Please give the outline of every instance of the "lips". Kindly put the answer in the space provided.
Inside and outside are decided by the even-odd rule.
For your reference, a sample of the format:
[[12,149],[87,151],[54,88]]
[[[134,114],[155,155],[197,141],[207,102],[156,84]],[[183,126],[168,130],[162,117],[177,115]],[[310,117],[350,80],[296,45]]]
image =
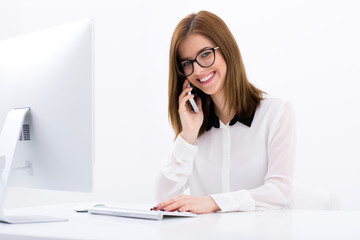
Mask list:
[[204,77],[200,79],[198,78],[197,80],[202,84],[204,84],[210,82],[213,78],[216,72],[214,71],[210,73]]

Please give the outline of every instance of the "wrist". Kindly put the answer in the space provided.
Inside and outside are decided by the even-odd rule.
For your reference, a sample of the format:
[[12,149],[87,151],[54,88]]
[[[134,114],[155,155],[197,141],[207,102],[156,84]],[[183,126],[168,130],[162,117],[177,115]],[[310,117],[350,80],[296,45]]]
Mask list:
[[188,143],[192,145],[194,145],[197,139],[197,134],[191,133],[190,131],[190,133],[182,131],[180,134],[181,137]]
[[220,207],[218,205],[215,201],[211,196],[207,196],[209,199],[209,201],[211,205],[211,211],[214,212],[221,211]]

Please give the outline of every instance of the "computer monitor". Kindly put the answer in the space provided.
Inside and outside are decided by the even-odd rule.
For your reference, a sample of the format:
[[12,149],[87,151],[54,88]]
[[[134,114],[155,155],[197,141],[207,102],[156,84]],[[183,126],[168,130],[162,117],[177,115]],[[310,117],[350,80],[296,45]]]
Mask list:
[[[56,190],[79,191],[88,192],[92,190],[92,167],[94,156],[94,76],[93,71],[94,59],[93,20],[87,19],[58,26],[44,30],[5,40],[0,41],[0,128],[3,127],[0,137],[0,182],[0,190],[5,191],[8,185]],[[11,135],[17,131],[16,150],[11,150]],[[16,122],[21,122],[23,117],[23,122],[20,130],[10,130]],[[4,196],[0,196],[0,216],[1,217],[4,200]],[[12,159],[11,170],[7,169]],[[9,156],[14,153],[13,158]]]

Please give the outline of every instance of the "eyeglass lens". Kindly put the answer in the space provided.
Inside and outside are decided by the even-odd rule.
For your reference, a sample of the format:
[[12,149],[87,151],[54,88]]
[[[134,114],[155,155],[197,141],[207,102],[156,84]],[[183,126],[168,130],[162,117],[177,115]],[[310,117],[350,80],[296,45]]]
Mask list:
[[194,60],[189,60],[185,60],[180,63],[180,70],[183,75],[188,76],[192,74],[194,69],[193,64],[194,61],[195,61],[202,67],[209,67],[214,63],[215,57],[214,50],[212,49],[208,49],[199,53]]

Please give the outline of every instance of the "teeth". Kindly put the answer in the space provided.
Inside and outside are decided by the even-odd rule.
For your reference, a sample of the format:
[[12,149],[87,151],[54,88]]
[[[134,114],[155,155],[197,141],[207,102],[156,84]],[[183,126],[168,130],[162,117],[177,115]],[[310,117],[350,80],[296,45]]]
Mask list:
[[210,79],[214,74],[215,73],[212,73],[206,77],[202,79],[199,80],[202,82],[204,82]]

